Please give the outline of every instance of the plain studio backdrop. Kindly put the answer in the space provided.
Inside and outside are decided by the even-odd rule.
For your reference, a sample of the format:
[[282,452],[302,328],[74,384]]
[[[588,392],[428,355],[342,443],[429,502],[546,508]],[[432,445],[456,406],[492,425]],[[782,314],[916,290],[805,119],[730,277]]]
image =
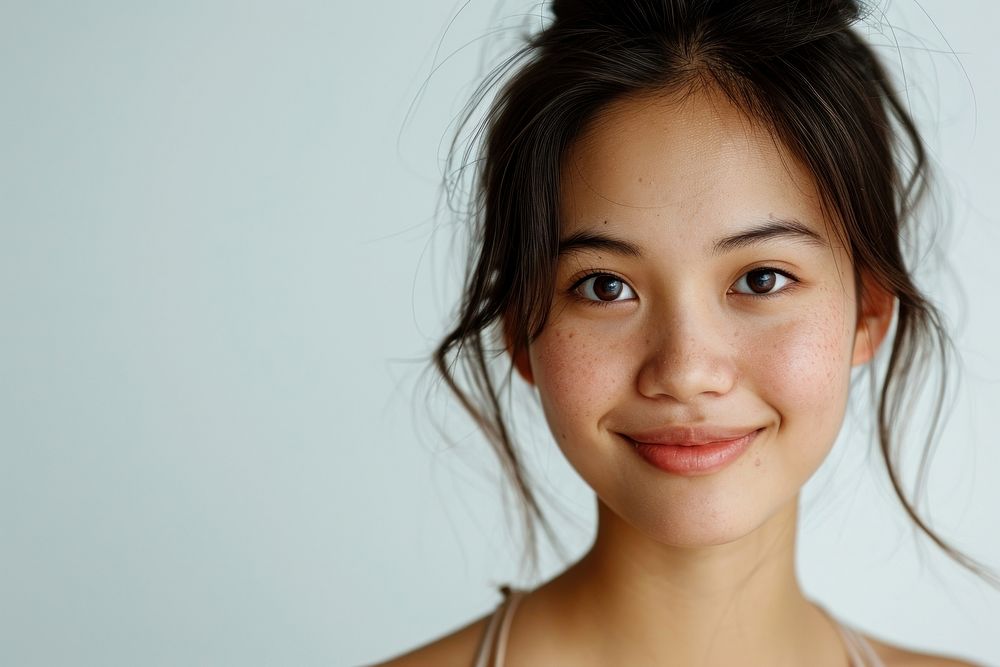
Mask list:
[[[497,583],[537,584],[519,572],[515,535],[507,528],[493,455],[442,388],[422,373],[457,299],[463,256],[458,227],[439,198],[444,152],[453,123],[483,70],[544,19],[538,5],[494,0],[401,2],[35,2],[3,2],[0,17],[0,656],[3,665],[350,665],[387,657],[465,623],[498,603]],[[965,362],[960,387],[937,451],[927,497],[934,525],[970,554],[1000,567],[1000,467],[996,420],[1000,391],[997,155],[1000,150],[999,12],[995,3],[898,0],[872,16],[870,35],[905,83],[908,101],[926,136],[943,192],[927,211],[947,223],[935,247],[946,250],[951,270],[927,257],[920,280],[946,313]],[[800,539],[801,577],[807,591],[845,619],[889,640],[1000,665],[1000,596],[917,539],[889,491],[861,419],[850,418],[828,462],[807,487]],[[551,442],[523,387],[516,388],[519,424],[535,475],[557,506],[554,518],[574,560],[592,539],[594,501]],[[541,576],[548,578],[565,564],[545,551]]]

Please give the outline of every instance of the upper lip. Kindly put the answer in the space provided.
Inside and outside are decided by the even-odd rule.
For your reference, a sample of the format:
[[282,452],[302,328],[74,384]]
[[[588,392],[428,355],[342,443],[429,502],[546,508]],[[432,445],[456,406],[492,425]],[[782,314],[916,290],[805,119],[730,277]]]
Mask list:
[[648,430],[627,432],[621,434],[636,442],[647,444],[685,446],[695,446],[738,439],[760,430],[756,427],[727,427],[700,425],[672,425]]

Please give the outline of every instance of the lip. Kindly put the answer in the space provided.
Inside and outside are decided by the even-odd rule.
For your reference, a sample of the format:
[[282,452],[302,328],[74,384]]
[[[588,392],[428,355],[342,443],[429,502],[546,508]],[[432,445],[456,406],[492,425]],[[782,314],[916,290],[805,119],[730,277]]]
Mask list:
[[663,445],[698,446],[728,440],[738,439],[758,429],[751,427],[669,426],[643,431],[632,431],[623,434],[633,441],[640,443]]
[[725,429],[690,427],[671,427],[652,431],[621,434],[631,446],[633,450],[648,463],[659,469],[672,474],[686,476],[708,475],[723,469],[740,457],[749,447],[763,429]]

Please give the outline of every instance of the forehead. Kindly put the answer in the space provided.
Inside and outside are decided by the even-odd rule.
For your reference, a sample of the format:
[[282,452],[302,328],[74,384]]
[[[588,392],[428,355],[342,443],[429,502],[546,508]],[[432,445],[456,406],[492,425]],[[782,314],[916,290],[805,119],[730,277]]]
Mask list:
[[829,238],[814,178],[761,124],[747,117],[719,92],[709,89],[684,95],[658,93],[629,97],[614,102],[595,117],[567,153],[562,176],[562,235],[588,228],[626,225],[637,234],[655,220],[657,230],[668,225],[673,239],[724,234],[752,220],[794,217]]

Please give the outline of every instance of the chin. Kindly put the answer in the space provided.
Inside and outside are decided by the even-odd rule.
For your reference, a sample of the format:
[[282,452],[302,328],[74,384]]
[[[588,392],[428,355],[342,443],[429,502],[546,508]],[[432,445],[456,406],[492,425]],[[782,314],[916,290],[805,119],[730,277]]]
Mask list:
[[620,503],[607,503],[611,512],[644,537],[662,545],[681,548],[697,548],[718,546],[733,543],[755,534],[763,536],[788,525],[794,530],[796,494],[791,492],[787,497],[755,500],[744,494],[730,494],[726,495],[685,493],[682,497],[675,497],[643,498],[633,496]]

